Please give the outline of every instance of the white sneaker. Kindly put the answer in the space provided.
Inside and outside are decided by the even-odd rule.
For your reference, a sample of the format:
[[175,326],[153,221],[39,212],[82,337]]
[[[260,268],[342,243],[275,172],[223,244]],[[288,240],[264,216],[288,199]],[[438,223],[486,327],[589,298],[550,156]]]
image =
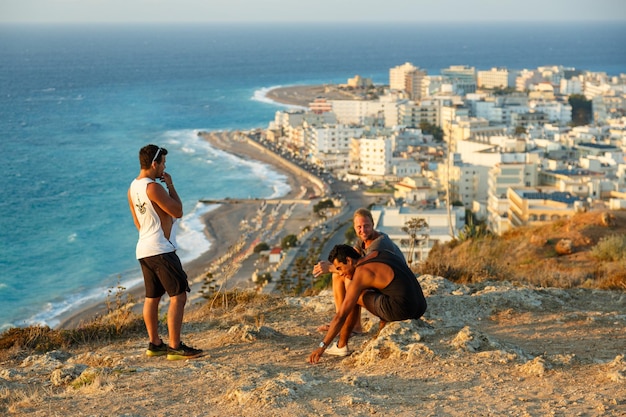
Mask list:
[[334,343],[328,347],[325,351],[325,353],[331,355],[344,357],[349,355],[349,353],[347,345],[341,348],[337,347],[337,343]]

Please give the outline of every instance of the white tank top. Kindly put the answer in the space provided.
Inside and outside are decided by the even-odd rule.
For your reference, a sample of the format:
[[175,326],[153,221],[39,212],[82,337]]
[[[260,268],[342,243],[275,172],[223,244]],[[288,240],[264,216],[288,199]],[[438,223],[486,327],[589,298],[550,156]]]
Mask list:
[[139,233],[139,237],[136,248],[136,256],[138,260],[147,257],[172,252],[177,249],[175,242],[176,222],[172,225],[172,229],[169,241],[164,235],[161,225],[161,221],[148,196],[146,191],[149,183],[156,182],[150,178],[134,179],[130,186],[130,193],[136,216],[140,225]]

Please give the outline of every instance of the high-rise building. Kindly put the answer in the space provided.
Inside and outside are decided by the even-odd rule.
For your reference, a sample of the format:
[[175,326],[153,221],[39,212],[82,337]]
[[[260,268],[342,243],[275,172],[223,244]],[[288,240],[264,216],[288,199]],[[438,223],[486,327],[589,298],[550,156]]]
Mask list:
[[424,90],[427,73],[426,71],[414,66],[414,65],[408,62],[404,64],[390,69],[390,78],[389,85],[391,90],[405,91],[411,100],[420,100],[425,95]]
[[405,91],[406,87],[406,74],[417,69],[413,64],[408,62],[404,64],[390,69],[389,74],[389,86],[391,90],[396,90]]
[[457,93],[462,93],[463,95],[475,92],[477,87],[476,72],[475,68],[464,65],[454,65],[442,70],[441,73],[447,81],[453,85]]
[[507,68],[493,68],[487,71],[477,71],[477,84],[479,88],[485,88],[490,89],[511,87],[515,86],[515,79],[517,76],[518,72],[509,71]]

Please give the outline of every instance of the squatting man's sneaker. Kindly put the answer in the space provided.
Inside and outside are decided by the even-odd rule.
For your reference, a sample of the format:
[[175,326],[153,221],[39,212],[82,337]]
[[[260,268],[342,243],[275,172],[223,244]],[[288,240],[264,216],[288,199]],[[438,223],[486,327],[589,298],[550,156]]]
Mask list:
[[341,348],[337,347],[337,343],[334,343],[328,347],[325,351],[324,353],[335,356],[339,356],[344,357],[349,355],[349,353],[347,345]]
[[162,356],[167,354],[168,350],[168,346],[161,340],[161,344],[159,345],[155,345],[149,342],[149,345],[147,350],[146,351],[146,355],[151,357],[158,356]]
[[167,349],[167,360],[179,360],[190,359],[198,357],[202,355],[203,351],[200,349],[196,349],[185,345],[184,343],[180,342],[179,348],[174,349],[168,346]]

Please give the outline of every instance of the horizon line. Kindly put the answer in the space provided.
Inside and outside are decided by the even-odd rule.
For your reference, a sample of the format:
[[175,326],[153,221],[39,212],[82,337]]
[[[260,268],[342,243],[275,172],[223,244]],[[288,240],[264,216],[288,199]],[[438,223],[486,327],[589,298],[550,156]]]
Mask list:
[[556,24],[615,23],[626,23],[626,19],[622,18],[608,19],[544,19],[534,20],[514,19],[452,20],[332,20],[328,21],[314,20],[276,20],[272,21],[264,20],[180,20],[174,21],[152,20],[133,20],[117,21],[101,20],[62,21],[28,20],[8,21],[0,20],[0,25],[79,25],[83,24],[110,25],[157,25],[210,24],[237,24],[274,25],[278,24],[285,25],[317,24],[326,25],[346,24],[350,25],[361,24],[424,24],[428,25],[443,24],[513,24],[517,23],[524,24],[544,24],[549,23]]

